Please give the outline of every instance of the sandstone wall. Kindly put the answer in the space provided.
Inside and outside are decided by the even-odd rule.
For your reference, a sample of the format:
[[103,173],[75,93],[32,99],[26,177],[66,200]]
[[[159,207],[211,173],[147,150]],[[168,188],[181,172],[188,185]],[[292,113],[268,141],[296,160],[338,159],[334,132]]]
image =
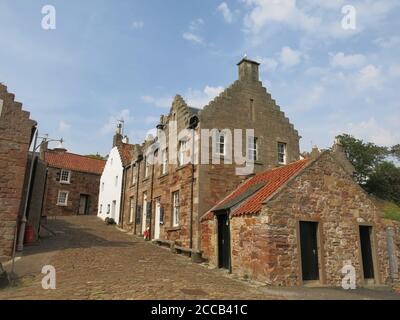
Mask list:
[[0,84],[0,209],[0,261],[8,259],[12,253],[13,242],[16,229],[18,216],[21,209],[22,202],[21,201],[29,147],[32,133],[32,129],[36,124],[34,121],[29,119],[29,113],[22,110],[22,104],[14,100],[15,96],[7,91],[6,86]]

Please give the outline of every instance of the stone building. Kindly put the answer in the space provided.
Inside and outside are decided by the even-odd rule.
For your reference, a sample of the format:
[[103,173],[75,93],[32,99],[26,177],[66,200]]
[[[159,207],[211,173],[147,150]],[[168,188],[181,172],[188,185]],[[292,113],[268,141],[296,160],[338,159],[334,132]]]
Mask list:
[[97,210],[100,179],[106,161],[67,152],[68,151],[61,146],[55,149],[47,149],[47,143],[42,143],[41,157],[46,163],[48,168],[45,197],[43,209],[43,216],[50,216],[79,215],[97,215]]
[[221,201],[201,218],[203,256],[215,266],[228,269],[233,273],[277,286],[289,286],[316,283],[320,285],[341,286],[343,277],[342,269],[345,265],[346,274],[354,266],[357,286],[369,284],[387,284],[391,282],[389,263],[388,236],[383,214],[375,205],[373,200],[353,179],[353,169],[338,144],[331,149],[318,154],[314,151],[311,158],[301,160],[285,166],[260,173],[242,183],[239,187]]
[[122,217],[120,214],[122,201],[122,186],[125,185],[125,172],[124,168],[130,164],[133,154],[134,145],[128,143],[128,137],[123,138],[121,131],[123,126],[119,123],[113,139],[113,147],[110,152],[101,177],[100,182],[99,200],[98,209],[98,217],[104,220],[107,218],[112,218],[115,222],[120,224],[120,221]]
[[[152,239],[160,239],[172,241],[178,246],[191,250],[200,250],[200,228],[199,217],[206,212],[231,191],[248,175],[299,160],[299,135],[259,80],[259,64],[246,58],[238,63],[239,78],[217,97],[201,110],[190,107],[180,95],[175,96],[169,114],[161,116],[157,131],[157,136],[148,140],[137,149],[132,162],[126,169],[127,185],[124,189],[124,210],[123,227],[140,235],[149,227]],[[240,150],[241,161],[236,161],[234,150],[238,145]]]
[[36,122],[30,119],[29,112],[22,110],[22,104],[15,101],[15,95],[8,92],[6,86],[0,84],[0,209],[0,262],[9,259],[12,254],[13,244],[16,233],[18,218],[23,209],[23,189],[28,156],[28,152],[36,127]]

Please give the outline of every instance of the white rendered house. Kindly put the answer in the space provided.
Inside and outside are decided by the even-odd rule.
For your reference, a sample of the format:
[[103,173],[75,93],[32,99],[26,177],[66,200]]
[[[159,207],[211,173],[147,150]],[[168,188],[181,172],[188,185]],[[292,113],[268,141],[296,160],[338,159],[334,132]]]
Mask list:
[[101,219],[112,218],[117,224],[120,222],[121,202],[121,195],[122,191],[124,167],[130,160],[130,155],[134,145],[131,145],[122,141],[121,126],[119,125],[114,136],[113,147],[110,152],[100,180],[99,192],[98,215]]

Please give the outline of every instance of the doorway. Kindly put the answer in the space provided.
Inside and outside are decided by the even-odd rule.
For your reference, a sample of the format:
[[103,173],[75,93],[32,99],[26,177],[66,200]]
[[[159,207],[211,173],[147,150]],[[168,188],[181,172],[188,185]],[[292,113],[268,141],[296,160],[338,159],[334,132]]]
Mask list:
[[218,222],[218,252],[219,268],[230,269],[230,228],[228,214],[222,214],[217,216]]
[[302,273],[302,277],[303,281],[312,281],[319,280],[319,274],[318,251],[318,242],[317,238],[318,230],[318,222],[312,222],[300,221],[300,237],[301,253]]
[[78,213],[80,215],[88,215],[89,213],[89,196],[87,195],[81,194],[80,197]]
[[360,240],[362,259],[364,279],[374,279],[374,269],[372,245],[371,237],[372,233],[372,227],[370,226],[361,226],[359,227],[360,233]]
[[161,210],[161,206],[160,199],[156,199],[155,204],[155,218],[154,235],[154,239],[159,239],[160,235],[160,226]]

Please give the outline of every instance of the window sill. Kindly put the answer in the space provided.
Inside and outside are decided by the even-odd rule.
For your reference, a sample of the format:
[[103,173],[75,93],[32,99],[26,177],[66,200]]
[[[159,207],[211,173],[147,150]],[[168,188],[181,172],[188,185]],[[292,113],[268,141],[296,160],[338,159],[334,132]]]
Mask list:
[[70,185],[72,183],[70,182],[60,181],[60,184],[66,185]]
[[57,203],[57,206],[62,207],[66,207],[69,205],[65,204],[61,204]]
[[169,173],[167,172],[168,173],[161,174],[159,177],[159,179],[161,179],[167,176],[168,176]]
[[189,164],[182,165],[177,167],[175,170],[176,171],[178,171],[191,166],[190,162]]
[[151,177],[147,177],[143,179],[142,182],[145,182],[149,180],[150,178]]
[[181,230],[181,226],[176,226],[178,227],[170,227],[164,229],[168,232],[178,231]]

